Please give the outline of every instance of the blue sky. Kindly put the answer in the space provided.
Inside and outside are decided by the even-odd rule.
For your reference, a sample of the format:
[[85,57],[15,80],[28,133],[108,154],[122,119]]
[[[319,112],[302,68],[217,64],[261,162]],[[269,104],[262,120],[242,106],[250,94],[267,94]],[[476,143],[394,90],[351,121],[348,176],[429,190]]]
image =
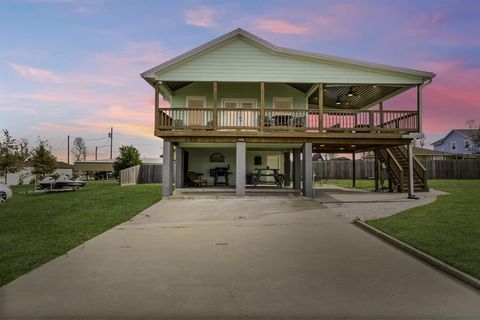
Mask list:
[[[150,157],[161,155],[161,141],[153,136],[153,90],[138,76],[141,72],[179,54],[236,28],[241,27],[277,45],[364,60],[432,71],[439,75],[425,90],[425,130],[430,142],[436,139],[453,127],[464,127],[467,119],[480,120],[480,100],[477,95],[480,79],[480,2],[474,1],[204,1],[174,1],[42,0],[16,1],[2,0],[0,4],[0,128],[8,128],[16,137],[25,137],[34,142],[37,136],[48,139],[60,159],[65,159],[66,134],[87,138],[105,138],[110,126],[115,128],[115,146],[134,143],[144,155]],[[100,146],[100,158],[108,155],[107,139],[87,140],[93,154],[94,146]],[[400,104],[414,106],[414,96],[408,93],[388,105],[391,109]]]

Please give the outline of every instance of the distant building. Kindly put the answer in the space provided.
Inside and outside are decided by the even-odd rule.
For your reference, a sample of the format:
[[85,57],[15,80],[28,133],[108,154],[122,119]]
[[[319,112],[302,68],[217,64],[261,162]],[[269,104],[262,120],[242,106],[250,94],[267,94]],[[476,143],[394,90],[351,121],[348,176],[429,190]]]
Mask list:
[[[26,162],[21,170],[15,173],[7,173],[7,185],[17,185],[22,183],[25,184],[29,184],[36,176],[32,173],[34,169],[32,162]],[[53,174],[64,174],[72,177],[73,171],[73,166],[68,164],[64,162],[58,161],[57,164],[57,168]],[[0,181],[4,181],[5,178],[3,173],[0,173]]]
[[479,130],[471,129],[453,129],[443,138],[433,143],[432,144],[435,151],[446,152],[456,154],[476,154],[480,153],[480,144],[475,144],[472,140],[474,134]]
[[415,156],[418,160],[443,160],[448,159],[455,158],[456,155],[452,153],[439,151],[430,149],[417,147],[413,147],[412,151]]

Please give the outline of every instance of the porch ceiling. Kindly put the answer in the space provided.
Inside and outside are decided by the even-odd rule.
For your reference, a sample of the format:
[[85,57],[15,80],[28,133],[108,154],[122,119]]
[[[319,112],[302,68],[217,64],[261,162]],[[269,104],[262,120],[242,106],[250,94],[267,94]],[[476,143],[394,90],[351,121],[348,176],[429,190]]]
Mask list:
[[[367,108],[374,104],[401,93],[415,86],[412,85],[391,85],[381,84],[377,85],[367,84],[324,84],[324,105],[326,108],[341,109],[360,109]],[[164,83],[172,92],[176,91],[191,84],[193,82],[181,81],[169,81]],[[309,89],[316,84],[308,83],[285,83],[288,85],[306,94]],[[311,109],[315,107],[318,103],[319,92],[317,88],[310,96],[308,101]],[[341,104],[336,104],[338,99]],[[351,91],[352,95],[348,95]]]
[[[387,99],[392,96],[399,94],[413,87],[412,85],[387,85],[357,84],[324,84],[324,106],[328,108],[341,109],[359,109],[366,108],[374,104]],[[290,86],[305,93],[315,84],[303,83],[286,83]],[[309,105],[317,105],[318,103],[319,90],[317,89],[309,96]],[[340,104],[336,104],[338,99]]]
[[[288,150],[297,148],[301,148],[302,143],[246,143],[247,150]],[[217,149],[222,148],[233,148],[237,147],[235,143],[190,143],[179,143],[179,146],[185,148],[213,148]]]

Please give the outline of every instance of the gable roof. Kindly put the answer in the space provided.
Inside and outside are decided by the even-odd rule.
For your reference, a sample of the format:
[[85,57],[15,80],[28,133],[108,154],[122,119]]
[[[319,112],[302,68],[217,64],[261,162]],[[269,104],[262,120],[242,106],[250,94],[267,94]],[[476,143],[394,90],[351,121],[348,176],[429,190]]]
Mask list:
[[239,28],[228,33],[189,51],[161,64],[142,73],[141,76],[152,85],[155,80],[155,74],[169,70],[195,58],[234,39],[239,38],[251,43],[269,52],[274,55],[291,57],[304,60],[342,65],[344,67],[348,67],[366,69],[379,72],[385,72],[419,79],[421,82],[429,80],[436,76],[434,73],[423,71],[386,65],[338,57],[316,53],[286,48],[277,46],[246,31]]
[[443,143],[443,141],[453,133],[457,133],[463,136],[468,139],[472,139],[473,134],[479,130],[476,129],[452,129],[446,136],[432,143],[431,145],[438,145]]

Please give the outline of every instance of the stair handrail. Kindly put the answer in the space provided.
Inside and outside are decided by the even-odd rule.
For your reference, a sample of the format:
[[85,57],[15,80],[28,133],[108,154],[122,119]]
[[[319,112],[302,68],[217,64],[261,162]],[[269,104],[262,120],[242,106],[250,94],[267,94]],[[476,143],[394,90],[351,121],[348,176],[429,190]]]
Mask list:
[[[428,190],[428,185],[427,181],[428,177],[428,171],[425,166],[421,163],[415,155],[412,155],[413,161],[413,168],[415,173],[419,179],[421,179],[424,186],[424,190]],[[406,147],[402,146],[398,148],[402,153],[403,156],[408,159],[407,151]]]
[[[404,177],[403,173],[403,169],[395,157],[389,149],[381,149],[380,148],[379,153],[384,160],[384,161],[387,165],[387,167],[391,169],[392,173],[394,174],[398,181],[399,185],[399,191],[403,190]],[[384,150],[386,154],[383,153]]]

